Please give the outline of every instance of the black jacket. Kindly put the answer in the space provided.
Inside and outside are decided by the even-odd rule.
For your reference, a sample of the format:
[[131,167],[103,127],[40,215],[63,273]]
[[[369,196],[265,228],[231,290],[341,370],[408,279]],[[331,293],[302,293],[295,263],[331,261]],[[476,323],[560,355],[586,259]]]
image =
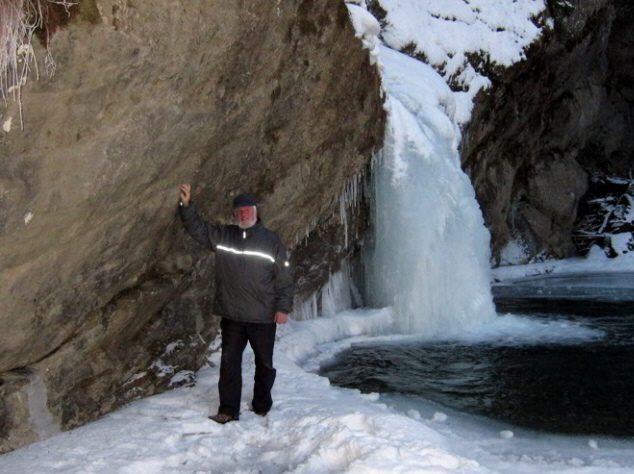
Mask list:
[[204,246],[216,252],[216,295],[213,310],[219,315],[232,320],[241,322],[274,323],[276,311],[291,313],[293,304],[293,282],[285,247],[276,233],[264,227],[259,219],[253,227],[244,230],[235,225],[210,225],[199,216],[193,203],[186,206],[180,206],[180,216],[187,233]]

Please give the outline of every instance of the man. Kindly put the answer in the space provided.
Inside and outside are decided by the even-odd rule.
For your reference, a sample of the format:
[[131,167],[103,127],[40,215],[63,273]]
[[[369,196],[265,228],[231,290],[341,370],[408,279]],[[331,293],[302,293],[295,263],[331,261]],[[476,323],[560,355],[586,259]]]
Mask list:
[[221,316],[222,349],[219,385],[220,406],[217,414],[208,418],[222,424],[239,419],[242,382],[242,355],[248,341],[254,352],[256,365],[252,406],[254,413],[265,416],[272,407],[271,391],[276,374],[273,364],[273,351],[277,324],[286,324],[293,302],[293,283],[285,248],[278,235],[263,226],[258,216],[255,197],[248,193],[241,194],[233,200],[233,216],[236,225],[210,225],[199,216],[191,199],[191,188],[188,183],[180,186],[180,216],[187,233],[204,246],[216,253],[216,287],[214,307],[215,313]]

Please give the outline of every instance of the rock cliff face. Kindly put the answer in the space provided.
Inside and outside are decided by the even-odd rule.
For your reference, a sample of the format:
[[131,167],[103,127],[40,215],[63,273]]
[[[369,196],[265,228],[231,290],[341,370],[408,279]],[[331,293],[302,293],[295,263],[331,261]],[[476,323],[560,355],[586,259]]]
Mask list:
[[[56,430],[79,425],[136,398],[164,390],[171,383],[188,383],[201,364],[218,323],[211,313],[213,255],[202,250],[183,233],[176,214],[177,188],[180,182],[192,182],[194,200],[208,220],[223,221],[229,217],[231,197],[248,188],[260,198],[263,220],[292,247],[310,230],[319,234],[331,262],[346,252],[340,245],[339,193],[366,165],[373,149],[380,145],[384,124],[378,73],[353,33],[344,3],[337,0],[144,1],[128,0],[83,0],[68,23],[50,39],[50,50],[57,65],[56,75],[29,81],[20,91],[25,130],[20,131],[18,103],[12,101],[1,112],[4,131],[0,131],[0,420],[0,452],[13,449]],[[306,276],[315,261],[307,244],[299,257],[304,282],[318,282],[323,275]],[[40,62],[44,56],[41,45],[34,44]]]
[[480,95],[463,144],[463,164],[472,179],[488,225],[491,229],[494,263],[505,263],[509,244],[514,243],[523,249],[525,260],[542,257],[568,257],[576,253],[572,237],[578,208],[588,188],[590,176],[596,173],[626,176],[633,166],[634,140],[632,133],[634,68],[632,60],[634,37],[634,7],[625,0],[581,0],[574,2],[552,0],[548,2],[548,13],[554,25],[528,53],[528,59],[505,71],[491,70],[486,74],[493,79],[494,86]]

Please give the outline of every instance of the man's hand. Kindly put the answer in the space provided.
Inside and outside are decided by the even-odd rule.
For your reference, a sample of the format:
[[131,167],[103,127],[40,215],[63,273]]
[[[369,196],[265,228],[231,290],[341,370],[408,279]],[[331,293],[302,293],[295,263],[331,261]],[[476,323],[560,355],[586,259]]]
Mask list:
[[181,205],[185,207],[189,205],[190,199],[191,186],[188,184],[181,184],[180,189],[179,197],[180,199]]
[[288,322],[288,315],[289,314],[278,311],[275,316],[275,322],[278,324],[284,324]]

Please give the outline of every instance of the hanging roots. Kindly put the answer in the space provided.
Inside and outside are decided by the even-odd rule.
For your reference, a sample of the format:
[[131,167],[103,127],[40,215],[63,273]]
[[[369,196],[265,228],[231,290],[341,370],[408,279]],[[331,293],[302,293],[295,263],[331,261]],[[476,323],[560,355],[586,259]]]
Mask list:
[[[32,45],[33,34],[37,34],[48,49],[50,35],[54,32],[56,25],[51,22],[51,17],[58,16],[61,9],[66,11],[68,19],[70,15],[69,8],[76,4],[69,1],[61,0],[0,0],[0,94],[5,104],[10,97],[20,103],[20,114],[22,126],[21,88],[26,82],[29,74],[34,73],[39,80],[39,73]],[[54,74],[55,66],[48,51],[45,62],[48,75]],[[63,23],[59,19],[57,24]]]

